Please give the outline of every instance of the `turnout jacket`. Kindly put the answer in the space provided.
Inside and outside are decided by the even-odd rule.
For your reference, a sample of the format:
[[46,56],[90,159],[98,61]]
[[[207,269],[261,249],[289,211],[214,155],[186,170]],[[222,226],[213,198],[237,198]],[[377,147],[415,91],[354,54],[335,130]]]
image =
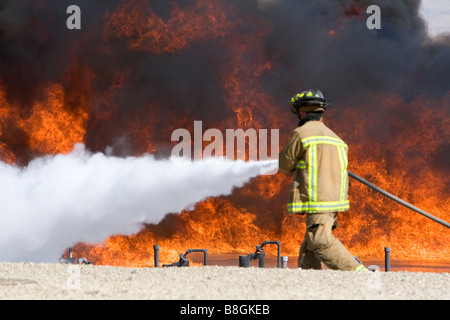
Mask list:
[[279,169],[286,173],[294,171],[294,178],[291,185],[287,208],[289,213],[307,213],[340,212],[349,210],[348,189],[348,174],[347,170],[348,158],[348,146],[330,129],[321,121],[309,121],[293,131],[289,140],[282,150],[279,155]]

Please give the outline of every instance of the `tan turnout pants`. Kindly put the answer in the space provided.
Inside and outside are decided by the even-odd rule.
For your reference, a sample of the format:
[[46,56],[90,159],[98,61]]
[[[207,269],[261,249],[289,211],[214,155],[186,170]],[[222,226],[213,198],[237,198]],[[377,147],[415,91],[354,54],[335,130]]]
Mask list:
[[338,226],[337,219],[338,213],[320,213],[318,214],[306,214],[306,233],[300,251],[298,262],[298,266],[303,269],[322,269],[321,262],[325,264],[329,268],[334,270],[353,271],[360,265],[339,240],[334,237],[331,231]]

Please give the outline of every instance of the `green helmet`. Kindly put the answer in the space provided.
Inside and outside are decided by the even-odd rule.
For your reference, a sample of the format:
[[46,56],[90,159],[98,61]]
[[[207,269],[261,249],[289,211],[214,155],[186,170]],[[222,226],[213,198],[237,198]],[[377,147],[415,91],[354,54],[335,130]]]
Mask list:
[[292,108],[292,113],[298,114],[299,110],[307,112],[325,111],[329,105],[320,90],[315,90],[311,89],[300,93],[291,98]]

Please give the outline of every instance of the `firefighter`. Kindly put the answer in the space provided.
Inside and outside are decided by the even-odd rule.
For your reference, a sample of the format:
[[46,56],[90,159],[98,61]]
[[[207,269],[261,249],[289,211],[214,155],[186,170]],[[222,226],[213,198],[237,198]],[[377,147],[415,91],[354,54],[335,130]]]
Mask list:
[[344,141],[325,125],[322,119],[323,114],[329,105],[320,90],[308,90],[294,96],[291,100],[293,113],[297,114],[300,120],[299,126],[292,132],[289,140],[279,154],[279,169],[286,173],[294,172],[294,178],[290,188],[290,193],[287,207],[288,213],[306,215],[306,233],[299,253],[298,266],[303,269],[322,269],[322,263],[332,270],[359,271],[368,271],[368,269],[351,255],[342,243],[333,236],[332,232],[338,225],[337,219],[339,213],[349,210],[347,161],[348,148]]

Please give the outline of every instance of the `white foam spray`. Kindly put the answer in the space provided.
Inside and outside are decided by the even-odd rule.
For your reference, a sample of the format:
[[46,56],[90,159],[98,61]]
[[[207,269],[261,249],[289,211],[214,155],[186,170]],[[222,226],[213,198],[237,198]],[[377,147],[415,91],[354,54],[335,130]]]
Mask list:
[[65,249],[79,242],[92,243],[102,242],[110,236],[117,234],[131,235],[142,229],[142,223],[157,223],[168,213],[178,213],[185,209],[192,208],[198,202],[212,196],[229,195],[235,187],[240,187],[254,177],[273,167],[274,161],[249,162],[237,161],[227,161],[222,158],[212,158],[193,162],[174,157],[164,160],[157,160],[151,155],[122,158],[87,152],[83,145],[77,145],[70,154],[41,157],[31,161],[27,167],[23,168],[0,162],[0,261],[11,261],[57,262]]

